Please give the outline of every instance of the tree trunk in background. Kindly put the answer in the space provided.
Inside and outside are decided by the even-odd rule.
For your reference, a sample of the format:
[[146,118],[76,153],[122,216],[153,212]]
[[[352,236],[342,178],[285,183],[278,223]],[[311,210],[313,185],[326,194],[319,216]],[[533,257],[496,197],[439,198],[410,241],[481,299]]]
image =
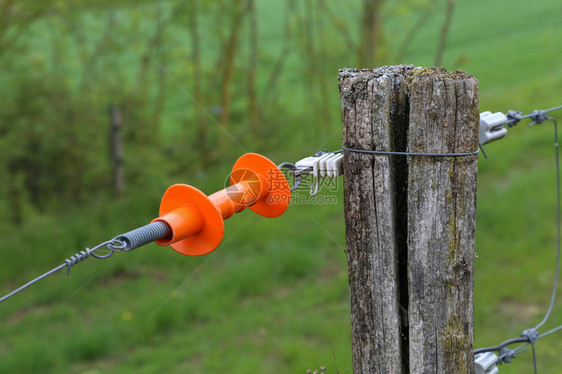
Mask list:
[[220,93],[220,103],[221,107],[220,118],[220,122],[223,126],[228,127],[230,121],[231,99],[231,89],[232,81],[235,65],[235,59],[238,49],[241,26],[244,14],[244,9],[242,0],[235,0],[234,8],[229,35],[228,39],[223,48],[224,58],[222,62],[222,81]]
[[[353,373],[473,373],[473,276],[476,194],[477,156],[445,157],[372,155],[346,151],[344,166],[344,199],[351,306]],[[368,150],[450,153],[473,152],[478,146],[478,101],[477,80],[462,72],[449,73],[439,69],[415,69],[411,66],[395,66],[368,71],[342,69],[339,75],[343,125],[343,140],[346,147]]]
[[335,14],[333,10],[330,7],[331,3],[327,2],[323,2],[323,10],[328,18],[329,21],[333,28],[338,31],[338,36],[342,37],[345,41],[346,47],[351,50],[356,48],[356,43],[352,34],[350,31],[350,26],[354,26],[347,22],[340,16]]
[[[146,120],[148,103],[149,89],[151,82],[148,76],[150,65],[154,58],[153,53],[161,44],[163,35],[169,20],[164,15],[163,4],[158,4],[155,16],[157,22],[152,36],[147,43],[145,51],[142,56],[137,80],[138,88],[136,105],[140,113],[135,119],[137,124],[136,135],[139,142],[143,144],[153,140],[156,135],[151,133],[149,125]],[[159,62],[158,65],[165,65]]]
[[[151,137],[152,146],[160,147],[161,143],[161,125],[162,115],[165,109],[166,102],[167,86],[169,79],[164,68],[158,68],[157,95],[154,104],[152,114],[149,122],[146,126]],[[167,60],[164,52],[162,53],[159,61],[161,65],[166,66]],[[163,52],[162,48],[158,48],[159,51]]]
[[77,91],[82,94],[90,94],[91,89],[89,89],[90,84],[98,80],[99,67],[98,61],[104,58],[104,54],[107,50],[107,46],[111,38],[114,34],[115,18],[114,10],[109,10],[107,13],[107,20],[105,29],[103,33],[100,37],[91,53],[90,53],[88,58],[84,60],[82,68],[81,76]]
[[[315,70],[319,76],[319,82],[321,117],[324,120],[320,127],[320,130],[331,128],[331,104],[329,98],[329,93],[325,63],[316,64]],[[324,36],[325,36],[324,21],[323,16],[327,14],[325,0],[317,0],[316,18],[315,22],[317,26],[316,28],[318,36],[318,41],[320,45],[320,51],[325,51],[326,42]],[[320,58],[323,62],[325,57],[321,52],[317,52],[316,58]]]
[[370,69],[374,65],[376,58],[376,49],[381,39],[381,23],[380,19],[381,7],[384,0],[363,0],[363,18],[360,31],[360,42],[358,46],[358,66],[361,68],[365,67]]
[[199,25],[198,24],[199,9],[198,2],[195,1],[191,3],[189,19],[189,27],[191,43],[191,58],[193,65],[193,85],[194,99],[201,105],[195,105],[194,113],[197,125],[197,140],[196,145],[198,148],[201,161],[204,166],[209,163],[209,153],[207,147],[207,125],[206,116],[203,111],[199,106],[206,107],[203,99],[201,82],[203,73],[201,68],[200,45]]
[[256,141],[260,139],[261,131],[259,120],[259,115],[256,94],[257,59],[258,49],[258,32],[257,13],[254,0],[248,0],[247,9],[250,23],[249,32],[249,47],[248,80],[248,118],[253,137]]
[[121,130],[122,124],[122,116],[119,107],[115,104],[111,104],[110,107],[111,133],[111,153],[113,169],[113,187],[116,194],[120,196],[123,192],[125,187],[125,181],[123,165],[123,154]]
[[301,41],[299,45],[303,59],[306,63],[307,75],[310,79],[310,83],[304,88],[307,90],[306,94],[309,99],[309,106],[314,109],[313,113],[314,123],[317,126],[314,132],[323,131],[326,127],[324,125],[330,122],[330,112],[328,96],[328,86],[324,66],[320,52],[322,48],[317,47],[321,41],[321,10],[322,4],[320,0],[302,3],[302,16],[298,17],[302,36],[297,40]]
[[409,29],[400,45],[396,54],[395,61],[401,62],[405,57],[410,46],[414,41],[416,36],[427,23],[429,20],[431,15],[433,14],[436,0],[432,0],[426,5],[425,9],[421,10],[419,15],[416,21],[413,26]]
[[23,222],[23,213],[22,192],[24,189],[20,182],[19,184],[17,178],[18,176],[11,173],[9,180],[7,184],[6,192],[8,199],[9,214],[8,216],[13,224],[17,225],[21,225]]
[[434,66],[440,66],[442,63],[442,59],[446,45],[448,35],[454,11],[455,5],[455,0],[447,0],[447,8],[446,17],[442,27],[441,34],[434,64]]
[[291,46],[290,39],[292,36],[292,20],[296,11],[296,7],[295,0],[287,0],[286,10],[284,23],[282,47],[278,58],[275,63],[264,92],[261,98],[261,104],[269,107],[269,101],[270,97],[276,89],[279,78],[284,66],[285,62],[291,51]]

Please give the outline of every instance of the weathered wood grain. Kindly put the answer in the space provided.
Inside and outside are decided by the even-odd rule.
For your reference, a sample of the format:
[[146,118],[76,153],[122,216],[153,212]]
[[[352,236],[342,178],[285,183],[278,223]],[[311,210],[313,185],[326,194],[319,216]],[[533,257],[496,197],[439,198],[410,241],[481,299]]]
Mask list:
[[[473,271],[476,212],[477,156],[439,158],[433,157],[412,157],[409,163],[408,178],[408,251],[410,368],[412,373],[473,373]],[[410,78],[410,112],[408,145],[411,152],[432,152],[445,153],[474,151],[477,147],[479,119],[477,81],[463,72],[448,73],[441,70],[428,69],[421,71]]]
[[[407,336],[402,320],[406,317],[406,309],[401,307],[398,274],[399,261],[398,257],[400,242],[404,242],[395,229],[399,210],[396,200],[397,185],[405,173],[394,173],[394,160],[386,156],[376,156],[346,152],[344,166],[346,239],[350,290],[353,350],[353,373],[400,373],[402,369],[402,357],[406,354],[403,336]],[[406,78],[412,67],[389,67],[371,71],[341,70],[339,78],[342,104],[343,132],[344,145],[360,149],[396,150],[399,143],[403,145],[405,130],[403,118],[408,109],[402,106],[405,93]]]
[[[473,320],[472,316],[473,280],[472,275],[474,247],[477,157],[447,158],[376,155],[346,152],[344,162],[344,200],[348,267],[351,302],[353,373],[472,373]],[[347,147],[360,149],[423,152],[467,152],[476,149],[478,134],[478,97],[476,80],[462,72],[448,73],[438,69],[415,69],[411,66],[395,66],[369,70],[340,69],[339,83],[342,106],[343,142]]]

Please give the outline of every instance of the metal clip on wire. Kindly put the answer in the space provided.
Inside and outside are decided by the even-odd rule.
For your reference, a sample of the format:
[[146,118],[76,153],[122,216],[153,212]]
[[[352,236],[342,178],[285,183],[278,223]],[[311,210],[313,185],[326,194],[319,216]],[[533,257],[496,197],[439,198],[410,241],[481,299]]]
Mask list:
[[525,118],[522,112],[513,110],[508,110],[506,117],[508,118],[507,127],[512,127],[518,124],[521,120]]
[[290,190],[292,192],[297,189],[300,185],[302,180],[302,172],[297,168],[295,164],[288,162],[284,162],[279,165],[278,166],[279,169],[288,169],[290,173],[294,175],[295,179],[294,183]]
[[531,127],[535,124],[542,124],[547,120],[554,119],[546,114],[548,112],[544,110],[535,110],[528,115],[532,120],[532,122],[527,126]]

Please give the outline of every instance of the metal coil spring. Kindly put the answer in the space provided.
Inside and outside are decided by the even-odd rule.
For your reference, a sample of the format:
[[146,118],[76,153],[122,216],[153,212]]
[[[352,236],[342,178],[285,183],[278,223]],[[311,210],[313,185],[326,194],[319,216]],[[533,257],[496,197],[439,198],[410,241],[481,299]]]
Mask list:
[[170,227],[165,223],[160,221],[156,221],[116,237],[112,240],[117,241],[125,242],[126,246],[124,248],[120,247],[115,247],[110,244],[108,247],[113,250],[129,251],[152,242],[156,240],[164,238],[172,234]]

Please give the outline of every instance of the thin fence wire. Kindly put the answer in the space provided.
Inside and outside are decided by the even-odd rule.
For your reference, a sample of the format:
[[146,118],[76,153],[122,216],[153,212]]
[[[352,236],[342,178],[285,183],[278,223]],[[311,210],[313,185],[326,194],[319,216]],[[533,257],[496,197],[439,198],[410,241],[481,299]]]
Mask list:
[[[562,330],[562,325],[556,327],[542,334],[538,332],[538,329],[544,326],[549,319],[552,313],[555,304],[560,270],[561,250],[561,225],[562,221],[561,212],[561,191],[558,128],[557,121],[554,117],[548,116],[547,113],[557,110],[562,109],[562,105],[545,110],[536,110],[526,115],[516,111],[508,111],[508,121],[507,125],[510,127],[514,126],[522,120],[528,118],[533,121],[528,125],[541,124],[547,121],[553,121],[554,125],[554,139],[556,170],[556,194],[557,198],[556,211],[557,239],[556,250],[557,254],[555,270],[555,277],[551,297],[545,314],[543,318],[535,327],[524,330],[520,337],[508,339],[497,345],[488,347],[480,348],[474,350],[475,355],[488,352],[498,352],[498,365],[511,362],[519,353],[524,353],[526,348],[530,346],[532,352],[534,373],[537,374],[537,360],[535,346],[540,339]],[[508,346],[519,343],[524,343],[512,350]]]
[[[69,275],[71,267],[91,256],[100,259],[105,259],[111,256],[116,251],[125,246],[125,243],[114,239],[106,241],[97,245],[91,249],[88,248],[66,259],[62,264],[39,276],[4,296],[0,298],[0,302],[2,302],[13,296],[41,280],[58,271],[65,268],[67,269],[67,276]],[[95,252],[103,249],[105,246],[108,252],[102,255]]]

